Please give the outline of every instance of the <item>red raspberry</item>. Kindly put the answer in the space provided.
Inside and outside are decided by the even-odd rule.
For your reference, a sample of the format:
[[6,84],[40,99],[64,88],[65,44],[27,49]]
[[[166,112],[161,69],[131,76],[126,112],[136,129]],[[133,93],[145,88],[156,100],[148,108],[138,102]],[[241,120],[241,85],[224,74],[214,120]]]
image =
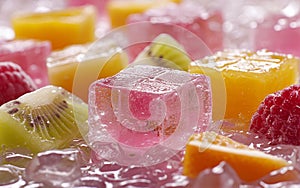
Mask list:
[[36,89],[36,86],[33,81],[23,70],[19,65],[9,62],[0,62],[0,105],[1,105],[11,100],[13,100],[19,97],[24,94],[32,91]]
[[270,144],[285,144],[300,145],[300,85],[293,85],[273,94],[268,95],[260,105],[257,112],[253,116],[250,125],[250,131],[257,133],[261,135],[270,140]]

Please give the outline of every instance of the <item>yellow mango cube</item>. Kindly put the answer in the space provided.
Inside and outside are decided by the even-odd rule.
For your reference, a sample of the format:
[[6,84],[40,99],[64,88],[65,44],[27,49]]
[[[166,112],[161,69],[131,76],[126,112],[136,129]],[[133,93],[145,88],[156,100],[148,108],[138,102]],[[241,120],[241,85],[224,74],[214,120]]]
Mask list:
[[138,13],[142,13],[151,8],[160,7],[158,6],[163,6],[171,2],[178,3],[182,1],[180,0],[113,0],[108,3],[108,4],[107,8],[111,24],[111,27],[114,28],[125,25],[126,24],[126,20],[129,15]]
[[22,14],[14,15],[12,19],[12,25],[15,32],[15,37],[18,39],[28,39],[28,38],[40,40],[47,40],[51,42],[53,49],[61,49],[69,45],[76,44],[83,44],[88,42],[92,42],[95,38],[95,33],[96,11],[93,6],[82,6],[84,7],[70,8],[66,9],[40,13],[26,13]]
[[90,45],[74,45],[59,51],[52,52],[51,56],[48,59],[47,65],[48,71],[49,82],[53,85],[62,87],[69,91],[73,93],[85,101],[87,101],[88,91],[89,85],[94,81],[98,79],[107,77],[112,76],[117,73],[128,65],[128,58],[126,53],[122,51],[117,47],[112,45],[110,49],[107,50],[110,47],[103,46],[104,50],[102,54],[101,51],[102,47],[96,47],[94,52],[90,50]]
[[[291,55],[275,53],[262,50],[254,52],[243,50],[226,50],[222,52],[218,52],[212,56],[206,57],[200,60],[192,62],[189,69],[190,73],[199,73],[206,74],[214,79],[216,73],[221,73],[224,80],[226,92],[214,92],[214,87],[216,90],[218,83],[212,82],[213,94],[213,99],[226,98],[225,111],[225,119],[235,124],[239,127],[241,126],[247,128],[250,122],[252,116],[257,109],[262,100],[269,94],[282,89],[292,84],[298,83],[298,66],[299,60]],[[214,113],[218,113],[219,108],[214,108]],[[213,105],[218,106],[218,103]]]

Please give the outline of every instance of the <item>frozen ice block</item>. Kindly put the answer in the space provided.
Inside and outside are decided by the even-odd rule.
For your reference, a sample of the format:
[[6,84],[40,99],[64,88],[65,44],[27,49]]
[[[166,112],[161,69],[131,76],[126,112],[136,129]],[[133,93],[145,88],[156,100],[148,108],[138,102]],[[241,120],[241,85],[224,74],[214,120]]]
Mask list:
[[15,63],[21,66],[24,71],[31,77],[38,87],[44,86],[48,84],[46,61],[48,57],[51,53],[51,47],[50,43],[46,41],[24,40],[13,40],[15,41],[0,42],[0,61],[10,61]]
[[103,78],[114,75],[127,66],[128,60],[126,53],[122,51],[118,45],[112,40],[105,42],[101,40],[96,43],[92,44],[80,45],[74,45],[58,51],[53,51],[47,62],[49,82],[53,85],[62,87],[69,91],[73,93],[87,102],[88,88],[91,83],[99,78]]
[[171,156],[172,151],[177,151],[182,149],[186,143],[189,135],[195,131],[205,131],[210,124],[212,107],[210,82],[209,78],[204,75],[196,74],[192,75],[184,71],[175,70],[161,67],[145,65],[136,65],[123,70],[115,76],[97,81],[90,86],[89,97],[89,129],[88,140],[92,147],[101,157],[119,162],[125,164],[147,165],[148,164],[161,162]]
[[[128,24],[140,22],[150,22],[153,26],[148,25],[144,24],[138,30],[130,32],[130,37],[143,37],[140,35],[149,35],[149,33],[156,35],[162,33],[166,33],[171,34],[174,38],[178,40],[182,35],[178,29],[174,29],[174,27],[170,27],[170,25],[176,25],[180,26],[193,33],[203,41],[207,45],[210,50],[214,52],[222,49],[223,45],[223,34],[222,27],[223,21],[221,12],[216,10],[212,11],[206,9],[198,4],[191,3],[185,2],[187,3],[175,4],[171,4],[167,6],[151,9],[142,14],[134,14],[128,17],[127,22]],[[193,43],[188,44],[193,46]]]
[[15,32],[15,37],[18,39],[27,39],[29,38],[41,40],[47,40],[51,41],[53,49],[60,49],[73,44],[81,44],[93,41],[95,37],[95,28],[96,11],[93,6],[85,6],[81,7],[71,8],[65,9],[39,13],[28,13],[18,14],[12,17],[12,25]]
[[179,2],[182,0],[111,0],[108,4],[107,8],[112,28],[114,28],[122,26],[126,24],[126,20],[129,15],[137,13],[141,13],[151,8],[156,7],[163,6],[171,2]]

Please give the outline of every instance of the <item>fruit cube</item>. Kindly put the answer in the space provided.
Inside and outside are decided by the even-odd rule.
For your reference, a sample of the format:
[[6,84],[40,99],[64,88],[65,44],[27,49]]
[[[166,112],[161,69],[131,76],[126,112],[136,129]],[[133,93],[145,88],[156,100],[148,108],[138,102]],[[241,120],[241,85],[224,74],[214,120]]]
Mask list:
[[100,43],[81,45],[74,45],[58,51],[52,52],[51,56],[48,59],[47,65],[48,69],[48,75],[50,84],[62,87],[71,92],[85,101],[87,101],[88,92],[88,88],[91,83],[99,78],[103,78],[105,77],[112,76],[127,66],[128,62],[127,56],[124,52],[120,51],[119,47],[113,42],[106,43],[102,41],[98,42]]
[[[237,124],[237,127],[243,128],[248,128],[252,116],[257,109],[261,101],[269,94],[295,83],[298,81],[298,66],[299,60],[293,56],[270,52],[265,50],[262,50],[255,52],[244,50],[225,50],[225,51],[216,53],[216,54],[191,63],[190,72],[195,73],[203,73],[209,75],[210,77],[214,77],[216,73],[221,72],[225,83],[226,90],[226,94],[217,92],[213,93],[214,98],[227,98],[226,106],[225,119]],[[213,86],[211,87],[215,88],[218,86]],[[217,111],[219,109],[213,109]]]
[[30,13],[18,14],[12,17],[12,25],[15,32],[15,37],[18,39],[27,39],[29,38],[41,40],[47,40],[51,41],[53,49],[60,49],[73,44],[81,44],[93,41],[95,37],[94,31],[96,15],[96,9],[92,6],[82,6],[84,7],[70,8],[62,10],[56,10],[48,12],[38,13]]
[[[175,70],[156,66],[144,65],[135,65],[123,70],[115,76],[97,81],[91,85],[89,93],[89,134],[88,139],[92,144],[94,148],[98,148],[96,143],[111,143],[119,145],[122,149],[121,153],[116,156],[107,156],[106,153],[111,153],[107,148],[102,148],[96,149],[97,154],[101,155],[105,158],[118,157],[115,160],[124,164],[128,160],[140,165],[146,163],[153,157],[153,161],[162,162],[158,158],[163,156],[157,149],[151,154],[148,150],[158,147],[162,147],[167,150],[172,149],[177,151],[183,148],[190,134],[196,130],[199,131],[206,130],[210,123],[211,119],[211,94],[209,78],[204,75],[190,74],[184,71]],[[143,156],[142,152],[146,152],[149,157]],[[166,156],[169,153],[165,151]]]
[[40,42],[42,41],[28,40],[13,40],[15,41],[0,42],[0,61],[8,61],[13,62],[21,66],[21,67],[33,80],[38,87],[44,86],[48,84],[47,70],[46,63],[48,57],[51,53],[51,44],[46,41]]
[[[196,4],[186,2],[179,4],[172,4],[162,7],[151,9],[141,14],[134,14],[128,17],[127,22],[128,24],[142,22],[149,22],[154,26],[149,29],[149,25],[144,24],[139,27],[138,31],[133,31],[132,37],[141,37],[141,35],[148,35],[154,33],[157,35],[161,33],[166,33],[170,34],[177,39],[181,38],[180,32],[169,25],[176,25],[180,26],[193,33],[202,40],[208,47],[211,51],[215,52],[222,49],[223,34],[222,27],[223,20],[221,12],[217,11],[209,11],[202,7]],[[138,36],[136,32],[140,32]],[[188,45],[193,45],[192,43]]]
[[204,132],[204,133],[192,135],[186,147],[186,152],[184,157],[183,168],[184,166],[183,173],[189,177],[194,178],[202,171],[209,168],[213,168],[223,161],[229,164],[237,173],[242,180],[249,182],[257,180],[268,174],[273,171],[289,165],[287,161],[283,159],[263,152],[258,150],[252,149],[246,145],[235,141],[227,137],[218,134],[214,132]]
[[98,14],[101,16],[105,16],[106,12],[106,8],[107,4],[110,0],[95,0],[97,1],[93,0],[67,0],[67,5],[72,7],[79,6],[88,5],[92,5],[96,7],[97,9]]
[[300,34],[298,21],[299,17],[299,12],[298,15],[293,17],[280,15],[272,14],[266,17],[263,22],[258,25],[254,32],[255,39],[254,40],[255,48],[258,49],[266,48],[273,51],[277,51],[283,53],[293,54],[295,56],[300,56],[300,48],[298,42],[300,39]]
[[141,13],[147,10],[148,9],[165,5],[171,2],[180,2],[180,0],[150,0],[152,1],[146,0],[111,0],[108,4],[107,8],[111,24],[111,27],[114,28],[125,25],[126,24],[126,20],[129,15],[136,13]]

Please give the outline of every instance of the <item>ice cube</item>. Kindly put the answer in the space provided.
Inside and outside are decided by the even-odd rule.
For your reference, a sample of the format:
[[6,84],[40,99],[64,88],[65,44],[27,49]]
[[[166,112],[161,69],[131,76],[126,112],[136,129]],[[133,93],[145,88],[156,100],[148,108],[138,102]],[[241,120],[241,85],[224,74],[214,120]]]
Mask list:
[[20,175],[22,172],[21,168],[18,168],[12,165],[3,165],[1,166],[0,167],[0,186],[3,187],[20,187],[26,183],[21,179]]
[[38,87],[44,86],[48,84],[48,78],[47,73],[46,60],[51,52],[51,46],[49,42],[45,41],[42,42],[33,40],[16,40],[14,41],[9,41],[0,43],[0,61],[10,61],[15,63],[21,66],[24,71],[32,78]]
[[[182,169],[181,165],[184,151],[181,151],[168,160],[156,165],[144,167],[134,165],[126,166],[122,166],[111,161],[107,161],[103,159],[97,159],[97,165],[89,169],[91,175],[89,177],[85,177],[81,179],[81,183],[87,183],[91,184],[104,181],[108,186],[108,184],[114,187],[177,187],[175,188],[183,187],[187,187],[190,181],[188,177],[182,175]],[[96,160],[92,158],[93,162]]]
[[[151,9],[142,14],[135,14],[130,16],[127,20],[128,24],[144,22],[148,22],[150,24],[141,24],[138,30],[130,30],[133,32],[129,34],[129,38],[144,38],[143,35],[156,36],[161,33],[167,33],[171,35],[179,41],[185,35],[182,35],[181,30],[184,30],[184,33],[191,32],[202,40],[207,45],[210,50],[214,52],[222,49],[223,45],[223,36],[222,27],[223,21],[221,12],[216,10],[212,11],[208,10],[196,3],[186,2],[187,3],[175,4],[171,4],[167,6],[159,8]],[[182,43],[184,46],[194,45],[195,41],[193,42],[189,41],[186,45]],[[171,26],[176,25],[182,27],[182,29],[178,29]],[[187,49],[188,54],[193,54],[194,52],[189,51],[190,47],[189,49]]]
[[81,177],[81,161],[79,151],[74,149],[67,149],[63,150],[53,150],[47,151],[40,153],[32,160],[28,166],[25,171],[25,177],[26,181],[33,181],[42,183],[46,186],[51,187],[71,187],[72,183],[76,180]]
[[212,107],[210,82],[209,78],[204,75],[190,74],[186,72],[160,67],[144,65],[136,65],[123,70],[118,74],[112,77],[96,81],[90,86],[89,97],[89,131],[87,139],[91,146],[100,157],[126,165],[130,164],[141,165],[150,165],[162,162],[172,156],[184,147],[190,134],[196,131],[204,131],[210,124]]
[[241,184],[241,181],[239,177],[232,167],[225,162],[221,162],[219,165],[211,169],[207,169],[201,172],[192,184],[192,187],[195,188],[199,187],[208,188],[214,187],[215,188],[239,188]]

